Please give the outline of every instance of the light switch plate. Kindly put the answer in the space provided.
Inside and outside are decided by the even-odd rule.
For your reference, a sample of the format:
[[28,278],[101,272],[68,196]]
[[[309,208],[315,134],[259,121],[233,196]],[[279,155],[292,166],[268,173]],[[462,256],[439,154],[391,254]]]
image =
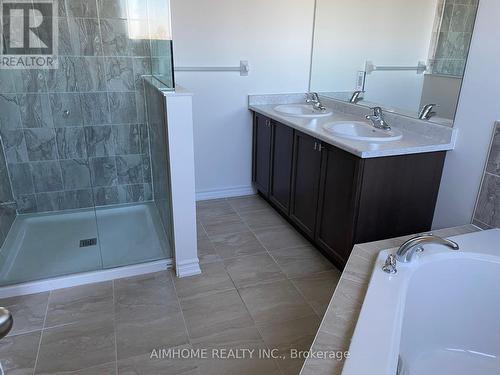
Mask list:
[[365,71],[359,71],[357,72],[356,85],[356,91],[364,91],[366,74]]

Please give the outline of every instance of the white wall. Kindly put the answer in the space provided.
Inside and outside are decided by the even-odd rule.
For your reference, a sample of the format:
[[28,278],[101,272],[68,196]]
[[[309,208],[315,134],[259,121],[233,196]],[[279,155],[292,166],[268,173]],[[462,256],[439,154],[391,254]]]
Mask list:
[[249,77],[240,77],[238,73],[176,72],[176,82],[194,93],[194,128],[196,179],[196,190],[200,197],[216,196],[220,193],[235,194],[251,191],[251,116],[247,108],[247,94],[252,93],[303,92],[308,91],[310,59],[313,26],[314,0],[171,0],[172,11],[175,66],[238,66],[240,60],[249,60],[251,70]]
[[[315,42],[311,87],[312,91],[325,92],[354,91],[357,71],[365,71],[365,61],[370,60],[377,65],[405,65],[416,66],[419,61],[427,61],[436,15],[438,0],[380,0],[375,2],[336,0],[318,0],[318,14],[316,19]],[[417,113],[419,106],[424,75],[418,75],[414,72],[375,72],[367,76],[365,99],[370,102],[382,103],[387,107],[400,108]]]
[[500,85],[500,44],[493,42],[500,40],[500,27],[498,23],[498,16],[500,12],[500,0],[480,0],[480,4],[467,67],[455,123],[455,127],[461,129],[456,150],[448,154],[434,222],[435,228],[440,228],[469,223],[471,220],[486,158],[495,120],[500,120],[500,103],[498,97],[498,92]]

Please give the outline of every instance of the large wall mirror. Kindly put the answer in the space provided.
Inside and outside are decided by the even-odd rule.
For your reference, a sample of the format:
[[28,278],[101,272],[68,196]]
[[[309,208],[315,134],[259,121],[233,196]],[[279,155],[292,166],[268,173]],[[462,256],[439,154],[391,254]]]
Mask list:
[[[479,0],[388,0],[372,1],[350,0],[317,0],[310,90],[332,98],[356,102],[361,105],[382,107],[386,110],[451,126],[454,119],[477,11]],[[364,92],[359,95],[352,95],[357,91]],[[436,105],[430,110],[429,104]]]

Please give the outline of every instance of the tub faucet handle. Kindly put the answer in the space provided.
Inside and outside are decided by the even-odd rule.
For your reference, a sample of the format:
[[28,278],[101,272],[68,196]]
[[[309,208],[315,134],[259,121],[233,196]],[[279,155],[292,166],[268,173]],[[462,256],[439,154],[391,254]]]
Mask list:
[[397,273],[397,269],[396,265],[397,263],[395,255],[391,254],[386,258],[385,265],[382,267],[383,271],[389,274],[395,274]]

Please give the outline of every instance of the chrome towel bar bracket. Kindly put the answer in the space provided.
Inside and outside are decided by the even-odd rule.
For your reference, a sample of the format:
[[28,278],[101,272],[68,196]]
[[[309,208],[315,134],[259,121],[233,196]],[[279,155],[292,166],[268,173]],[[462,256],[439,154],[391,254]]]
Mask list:
[[422,74],[426,72],[428,68],[425,62],[419,61],[417,66],[379,66],[375,65],[372,61],[366,61],[365,66],[365,70],[366,74],[370,74],[375,71],[416,71],[417,74]]
[[240,67],[174,67],[174,70],[180,72],[239,72],[241,76],[248,76],[250,69],[248,61],[240,61]]

